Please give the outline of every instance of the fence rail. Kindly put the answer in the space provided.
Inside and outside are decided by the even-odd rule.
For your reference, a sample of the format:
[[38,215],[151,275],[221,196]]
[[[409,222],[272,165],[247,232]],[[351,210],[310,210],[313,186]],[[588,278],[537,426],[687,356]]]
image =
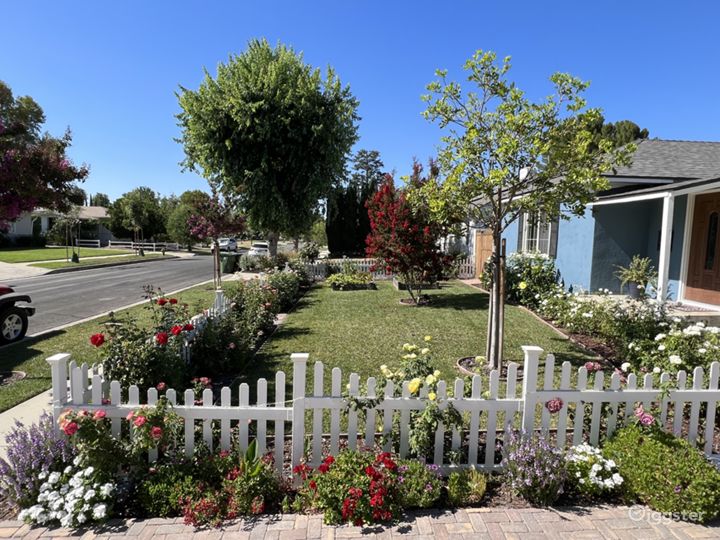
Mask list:
[[[487,377],[474,375],[467,393],[464,379],[456,378],[450,386],[445,380],[437,384],[437,402],[442,410],[451,404],[464,415],[464,427],[447,433],[442,423],[435,432],[433,456],[424,456],[447,471],[457,467],[475,466],[487,471],[500,468],[496,447],[509,428],[539,433],[560,447],[585,441],[597,446],[602,435],[610,435],[633,414],[637,403],[659,406],[662,426],[702,448],[709,458],[718,459],[720,448],[715,447],[717,405],[719,398],[720,363],[713,362],[707,374],[699,367],[693,371],[691,388],[684,370],[674,377],[664,373],[660,379],[663,384],[673,383],[668,394],[653,386],[652,374],[644,375],[641,386],[633,373],[625,381],[615,372],[608,379],[601,370],[590,374],[585,367],[573,368],[569,362],[563,362],[556,385],[555,356],[548,354],[543,367],[543,380],[539,382],[541,348],[523,347],[525,357],[521,381],[518,363],[508,364],[506,381],[501,382],[497,369]],[[274,376],[274,400],[268,401],[268,380],[259,378],[255,386],[255,404],[250,405],[250,385],[243,383],[234,397],[229,387],[222,387],[218,404],[211,389],[205,389],[200,398],[188,389],[180,397],[174,389],[165,393],[178,415],[185,420],[184,449],[189,456],[200,440],[212,449],[216,442],[221,449],[228,449],[235,434],[242,450],[246,449],[252,433],[262,453],[272,448],[277,469],[288,472],[305,457],[306,444],[310,448],[309,463],[317,466],[327,443],[331,453],[337,453],[345,439],[349,448],[382,442],[384,449],[397,448],[401,457],[408,456],[412,411],[424,409],[429,399],[426,388],[414,396],[405,380],[397,398],[394,383],[369,377],[362,392],[358,373],[349,374],[348,395],[372,399],[382,395],[386,398],[361,413],[348,407],[348,399],[343,396],[343,374],[337,366],[330,371],[330,393],[325,392],[325,366],[319,361],[312,366],[312,391],[307,395],[308,354],[293,354],[292,400],[286,401],[286,374],[280,370]],[[154,405],[159,397],[156,389],[150,388],[142,400],[137,386],[130,386],[124,402],[119,381],[104,381],[99,368],[73,362],[68,354],[57,354],[47,359],[52,371],[53,409],[56,420],[63,410],[103,408],[112,420],[113,435],[120,436],[122,419],[141,404]],[[560,398],[564,405],[555,416],[544,405],[553,398]],[[287,424],[290,428],[290,462],[283,469]],[[461,462],[452,465],[445,461],[448,448],[461,453]],[[220,432],[219,442],[213,439],[213,427]],[[306,413],[312,417],[306,435]],[[149,460],[157,458],[157,452],[150,452]],[[109,405],[102,404],[109,397]]]
[[75,245],[79,247],[94,247],[101,248],[101,241],[98,239],[79,239],[75,238]]
[[[328,274],[328,270],[335,271],[341,271],[344,265],[351,265],[363,272],[371,273],[374,280],[388,280],[393,278],[393,274],[388,272],[381,268],[373,270],[376,263],[375,259],[361,258],[345,258],[341,259],[330,259],[320,260],[306,264],[306,270],[314,280],[321,280],[326,278]],[[458,261],[458,277],[462,279],[466,279],[475,277],[475,265],[472,258],[463,258]]]
[[108,244],[109,248],[127,249],[136,250],[141,248],[145,250],[156,251],[161,251],[164,249],[170,251],[179,251],[180,248],[178,243],[166,242],[140,242],[124,241],[110,240]]

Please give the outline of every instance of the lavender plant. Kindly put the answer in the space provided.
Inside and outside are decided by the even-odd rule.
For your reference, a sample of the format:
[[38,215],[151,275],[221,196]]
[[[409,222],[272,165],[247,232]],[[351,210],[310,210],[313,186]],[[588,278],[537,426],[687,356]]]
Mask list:
[[564,486],[567,476],[566,462],[562,451],[552,446],[542,437],[514,432],[509,432],[506,443],[503,449],[503,464],[506,476],[511,487],[516,493],[534,505],[545,506],[553,504],[563,492]]
[[37,475],[55,470],[61,470],[72,462],[74,454],[71,444],[53,429],[53,418],[45,412],[37,423],[27,427],[18,421],[6,437],[7,453],[6,459],[0,458],[0,494],[16,505],[22,507],[34,504],[39,494],[42,481]]

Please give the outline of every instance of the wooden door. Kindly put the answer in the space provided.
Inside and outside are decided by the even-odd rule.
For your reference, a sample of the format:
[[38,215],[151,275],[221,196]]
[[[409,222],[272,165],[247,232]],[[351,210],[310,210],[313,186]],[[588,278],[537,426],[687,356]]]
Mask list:
[[692,227],[690,251],[688,266],[687,281],[684,295],[686,299],[709,304],[720,304],[720,193],[710,193],[696,196]]
[[493,248],[493,242],[492,233],[490,230],[476,231],[475,248],[475,253],[476,275],[478,278],[482,275],[486,261],[489,259],[492,254]]

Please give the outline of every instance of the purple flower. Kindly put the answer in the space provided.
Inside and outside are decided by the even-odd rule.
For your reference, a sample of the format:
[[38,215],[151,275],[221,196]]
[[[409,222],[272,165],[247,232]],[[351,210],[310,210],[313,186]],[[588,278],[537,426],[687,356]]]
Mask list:
[[674,492],[677,494],[679,494],[682,490],[681,486],[679,485],[677,485],[676,487],[675,485]]

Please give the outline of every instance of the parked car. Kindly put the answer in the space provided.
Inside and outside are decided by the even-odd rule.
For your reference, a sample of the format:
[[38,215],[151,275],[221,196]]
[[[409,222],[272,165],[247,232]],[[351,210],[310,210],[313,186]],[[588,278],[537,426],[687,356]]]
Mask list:
[[267,242],[253,242],[247,254],[249,256],[269,256],[269,247]]
[[0,285],[0,344],[5,344],[20,340],[25,336],[28,328],[28,317],[35,313],[35,308],[25,305],[25,303],[31,303],[31,299],[29,295],[17,293],[10,287],[4,285]]
[[232,238],[221,238],[218,240],[219,246],[220,251],[237,251],[237,243],[236,239]]

